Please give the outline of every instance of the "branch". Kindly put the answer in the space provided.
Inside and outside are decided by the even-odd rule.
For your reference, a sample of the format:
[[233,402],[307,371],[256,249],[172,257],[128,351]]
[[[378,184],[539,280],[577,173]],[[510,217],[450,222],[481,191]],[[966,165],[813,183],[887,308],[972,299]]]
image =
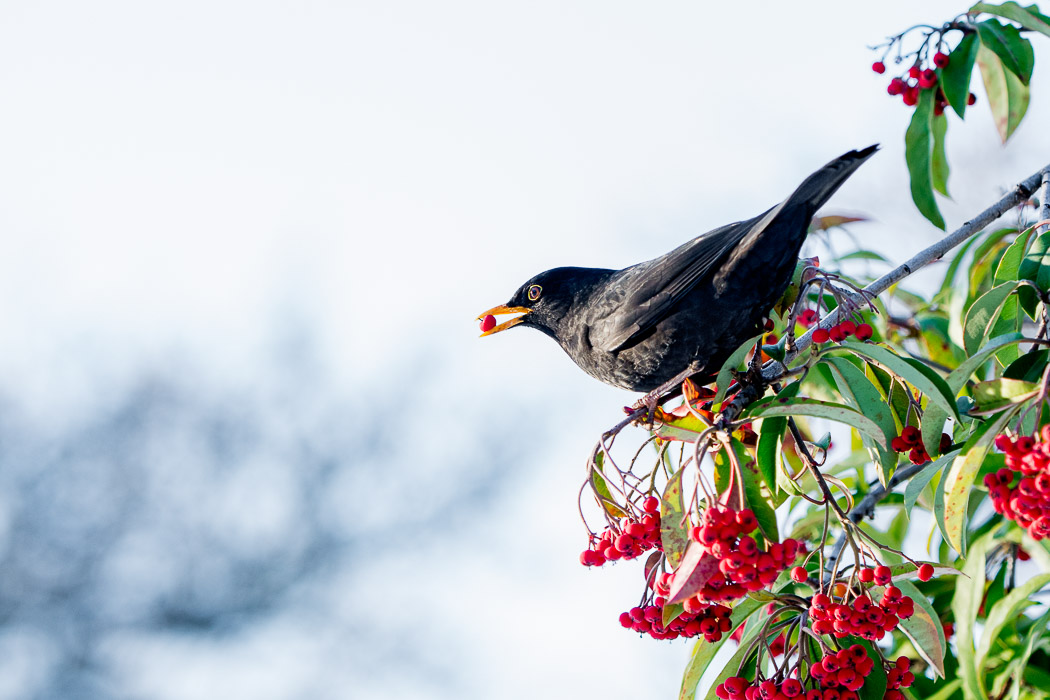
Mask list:
[[[1040,214],[1040,220],[1045,221],[1050,220],[1050,167],[1042,172],[1042,177],[1041,184],[1042,190],[1040,199],[1042,203]],[[1050,231],[1050,225],[1046,228]]]
[[[1012,208],[1028,200],[1041,184],[1044,188],[1044,212],[1046,205],[1047,182],[1050,164],[1043,169],[1032,175],[1019,184],[1009,193],[952,233],[918,253],[907,261],[871,283],[864,290],[866,296],[876,296],[923,267],[939,259],[952,249],[980,231]],[[810,329],[796,341],[794,351],[788,353],[784,360],[767,362],[762,371],[763,379],[770,383],[785,373],[786,365],[812,344],[812,333],[817,328],[829,329],[839,322],[840,309],[836,308],[824,317],[819,324]],[[1050,218],[1050,211],[1043,217]]]

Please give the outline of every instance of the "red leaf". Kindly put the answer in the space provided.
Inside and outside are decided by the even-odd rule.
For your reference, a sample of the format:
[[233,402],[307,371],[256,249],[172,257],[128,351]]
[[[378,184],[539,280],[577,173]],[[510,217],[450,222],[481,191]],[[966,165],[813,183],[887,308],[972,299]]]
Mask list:
[[667,604],[679,603],[695,595],[718,570],[718,559],[706,552],[700,544],[694,541],[690,541],[679,566],[674,573],[671,584]]

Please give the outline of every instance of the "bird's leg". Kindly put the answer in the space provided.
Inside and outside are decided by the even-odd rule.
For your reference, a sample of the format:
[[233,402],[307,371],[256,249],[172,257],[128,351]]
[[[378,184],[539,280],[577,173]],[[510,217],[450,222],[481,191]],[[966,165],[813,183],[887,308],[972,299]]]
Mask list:
[[681,393],[681,385],[685,380],[699,372],[702,368],[698,363],[694,362],[676,376],[646,394],[633,405],[634,410],[645,408],[645,412],[642,416],[647,427],[651,429],[655,421],[656,409],[659,405]]

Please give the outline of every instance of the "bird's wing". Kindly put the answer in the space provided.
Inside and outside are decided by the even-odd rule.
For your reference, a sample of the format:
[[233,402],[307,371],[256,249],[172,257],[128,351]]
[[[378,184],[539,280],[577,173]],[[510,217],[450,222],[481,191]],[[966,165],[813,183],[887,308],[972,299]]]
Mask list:
[[720,261],[771,221],[782,205],[779,205],[757,217],[718,228],[694,239],[661,257],[621,270],[610,282],[596,308],[599,317],[591,320],[591,343],[608,351],[614,352],[630,345],[666,316],[673,306],[702,280],[717,269]]

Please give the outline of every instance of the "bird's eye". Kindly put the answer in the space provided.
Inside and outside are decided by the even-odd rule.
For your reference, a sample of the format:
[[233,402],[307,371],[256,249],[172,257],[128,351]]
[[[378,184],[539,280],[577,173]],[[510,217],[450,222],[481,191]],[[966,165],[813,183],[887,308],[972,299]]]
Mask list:
[[541,295],[542,289],[540,285],[532,285],[528,288],[527,295],[528,299],[534,302],[538,300]]

